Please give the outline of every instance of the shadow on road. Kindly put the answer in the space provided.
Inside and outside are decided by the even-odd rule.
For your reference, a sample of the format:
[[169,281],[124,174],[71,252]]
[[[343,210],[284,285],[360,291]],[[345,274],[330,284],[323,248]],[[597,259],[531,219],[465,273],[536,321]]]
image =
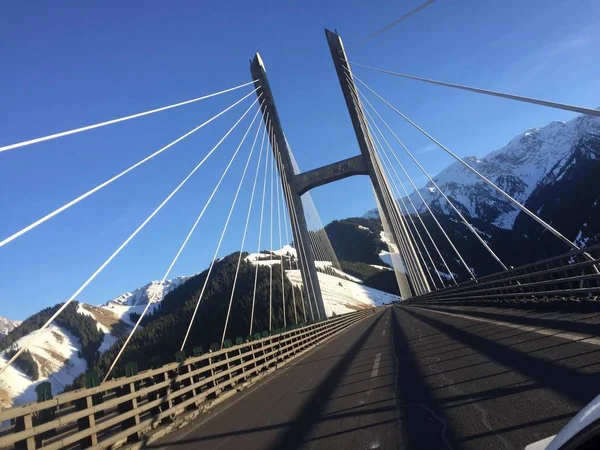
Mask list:
[[404,330],[405,324],[400,324],[400,316],[397,310],[393,308],[394,319],[392,321],[392,329],[395,355],[398,360],[397,377],[396,382],[398,406],[401,412],[403,441],[411,449],[432,449],[456,448],[456,441],[453,431],[449,425],[439,404],[424,380],[424,375],[417,361],[416,356]]
[[[360,352],[365,349],[364,345],[382,317],[380,314],[360,337],[335,365],[326,377],[314,391],[294,420],[268,424],[269,425],[247,428],[238,428],[232,424],[230,431],[191,437],[165,443],[145,446],[145,448],[180,446],[193,448],[194,444],[209,441],[216,441],[238,436],[245,436],[277,430],[280,434],[276,441],[268,448],[292,450],[302,447],[306,441],[319,440],[342,433],[334,433],[330,435],[322,435],[308,439],[309,434],[316,424],[322,422],[335,421],[351,417],[383,413],[395,408],[392,406],[366,409],[359,411],[345,411],[326,415],[322,413],[330,399],[331,393],[335,390],[347,370]],[[336,358],[332,357],[309,361],[294,366]],[[371,423],[364,428],[366,428],[379,425]],[[343,433],[352,431],[348,430]]]
[[[302,410],[292,422],[290,427],[270,446],[271,450],[281,449],[292,450],[302,447],[303,443],[311,431],[318,422],[325,419],[321,416],[329,400],[331,393],[335,390],[347,369],[349,368],[356,355],[360,352],[368,338],[383,316],[381,313],[378,318],[368,327],[362,335],[352,346],[343,357],[332,369],[327,376],[317,388],[305,404]],[[378,411],[365,410],[355,413],[347,413],[340,415],[334,415],[328,416],[326,420],[351,416],[354,414],[360,415],[374,413]]]
[[[449,308],[435,307],[422,307],[420,308],[452,313],[498,321],[502,321],[517,325],[523,325],[541,327],[568,332],[572,332],[592,335],[596,336],[600,335],[600,323],[588,323],[575,320],[567,320],[526,316],[521,316],[494,312],[467,310],[458,310]],[[597,314],[579,317],[579,320],[587,320],[598,317]],[[562,310],[562,314],[568,316],[568,312]]]
[[[462,343],[468,347],[486,355],[491,359],[515,370],[534,380],[537,380],[540,384],[568,397],[582,406],[586,404],[597,395],[600,378],[600,373],[582,373],[530,354],[523,353],[510,347],[469,332],[442,321],[417,312],[411,308],[402,308],[406,313],[429,325],[455,340]],[[487,395],[492,399],[496,395],[504,395],[503,389],[498,389],[496,393],[488,391]]]

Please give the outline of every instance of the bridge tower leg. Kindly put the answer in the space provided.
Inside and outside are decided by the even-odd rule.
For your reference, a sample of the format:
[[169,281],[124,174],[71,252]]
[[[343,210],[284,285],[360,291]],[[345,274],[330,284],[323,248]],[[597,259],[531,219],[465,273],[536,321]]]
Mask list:
[[428,293],[431,289],[418,256],[407,231],[407,226],[402,215],[399,210],[393,195],[377,157],[374,144],[368,128],[366,118],[360,104],[353,99],[359,95],[352,78],[352,74],[341,39],[336,33],[325,30],[328,43],[338,77],[359,145],[360,150],[365,162],[375,193],[378,204],[383,215],[382,221],[387,227],[399,252],[402,256],[403,263],[407,270],[410,284],[405,281],[407,277],[403,276],[398,278],[401,295],[404,299],[417,295]]
[[[266,126],[268,127],[267,119],[270,123],[272,130],[269,137],[275,158],[278,152],[283,166],[279,168],[284,191],[290,194],[286,200],[291,221],[294,241],[300,265],[306,297],[317,309],[318,313],[315,312],[315,318],[327,318],[326,314],[316,268],[314,252],[310,244],[309,233],[306,221],[301,197],[296,188],[294,171],[291,157],[266,73],[264,64],[258,52],[251,62],[251,74],[257,88],[257,93],[262,103],[262,116]],[[285,173],[281,173],[282,169]]]

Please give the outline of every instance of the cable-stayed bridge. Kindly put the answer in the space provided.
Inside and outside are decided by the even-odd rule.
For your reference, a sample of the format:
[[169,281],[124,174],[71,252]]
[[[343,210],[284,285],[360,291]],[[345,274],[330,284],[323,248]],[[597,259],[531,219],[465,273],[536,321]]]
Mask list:
[[[157,299],[150,298],[104,373],[86,373],[85,388],[64,393],[51,392],[47,382],[38,385],[38,402],[0,411],[0,447],[33,448],[112,448],[117,446],[192,448],[515,448],[555,433],[582,407],[595,397],[600,376],[597,333],[600,327],[594,304],[600,290],[600,247],[581,248],[443,144],[355,74],[355,70],[372,71],[406,79],[599,117],[599,110],[433,80],[350,62],[339,34],[326,30],[326,39],[358,144],[354,156],[303,173],[297,166],[268,79],[265,63],[257,53],[250,64],[251,81],[194,99],[87,126],[0,147],[0,152],[26,151],[26,147],[180,107],[234,92],[237,100],[165,146],[0,241],[2,248],[120,179],[234,109],[239,114],[225,133],[158,205],[44,323],[6,359],[0,374],[10,370],[44,332],[194,176],[201,174],[204,165],[238,127],[246,128],[236,148],[161,279],[166,281],[238,157],[246,157],[212,258],[187,320],[172,361],[137,361],[124,364],[120,361]],[[369,177],[377,203],[402,301],[394,307],[337,310],[322,294],[343,273],[307,193],[316,187],[357,175]],[[381,111],[385,110],[403,119],[482,181],[489,189],[564,244],[564,254],[517,268],[508,266],[404,143]],[[206,349],[194,344],[202,302],[209,294],[220,253],[235,208],[245,206],[245,221],[219,340]],[[462,251],[421,195],[405,164],[407,160],[419,168],[448,205],[456,220],[463,224],[498,267],[495,274],[479,277],[468,252]],[[232,310],[237,309],[240,268],[247,264],[248,230],[252,217],[259,223],[251,300],[244,311],[249,326],[243,335],[231,335]],[[264,321],[258,318],[257,289],[264,275],[268,282],[268,303]],[[448,249],[467,276],[460,277],[443,255]],[[242,190],[250,191],[248,206],[237,204]],[[410,199],[411,188],[420,196],[425,212]],[[431,217],[435,230],[426,225],[425,216]],[[288,290],[293,275],[300,281]]]

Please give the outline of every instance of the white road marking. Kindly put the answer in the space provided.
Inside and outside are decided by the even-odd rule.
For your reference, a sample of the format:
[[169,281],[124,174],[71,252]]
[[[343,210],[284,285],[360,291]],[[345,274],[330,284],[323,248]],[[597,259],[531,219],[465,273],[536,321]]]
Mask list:
[[498,325],[521,330],[528,331],[543,335],[562,338],[573,341],[577,341],[599,346],[600,346],[600,338],[585,334],[570,332],[562,332],[559,330],[547,328],[524,325],[519,325],[507,322],[473,317],[471,316],[455,313],[451,313],[425,308],[418,308],[423,310],[455,317],[463,318],[475,321]]
[[364,399],[358,404],[361,405],[362,405],[366,403],[366,400],[368,397],[373,391],[373,389],[370,389],[365,395]]
[[377,353],[375,359],[370,377],[372,378],[377,376],[379,368],[381,356],[381,353]]
[[385,336],[386,332],[386,329],[383,329],[382,336]]

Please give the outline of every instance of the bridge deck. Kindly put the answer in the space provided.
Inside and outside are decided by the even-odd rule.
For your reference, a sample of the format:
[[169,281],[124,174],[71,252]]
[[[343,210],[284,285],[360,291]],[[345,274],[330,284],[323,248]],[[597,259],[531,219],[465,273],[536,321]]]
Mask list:
[[390,308],[365,320],[253,388],[237,395],[201,419],[151,445],[155,448],[202,449],[232,448],[247,449],[286,449],[309,448],[345,449],[394,448],[419,449],[463,448],[520,448],[531,442],[556,433],[579,409],[600,392],[600,339],[581,340],[598,334],[600,319],[598,313],[539,312],[490,308],[446,308],[435,311],[414,307]]

